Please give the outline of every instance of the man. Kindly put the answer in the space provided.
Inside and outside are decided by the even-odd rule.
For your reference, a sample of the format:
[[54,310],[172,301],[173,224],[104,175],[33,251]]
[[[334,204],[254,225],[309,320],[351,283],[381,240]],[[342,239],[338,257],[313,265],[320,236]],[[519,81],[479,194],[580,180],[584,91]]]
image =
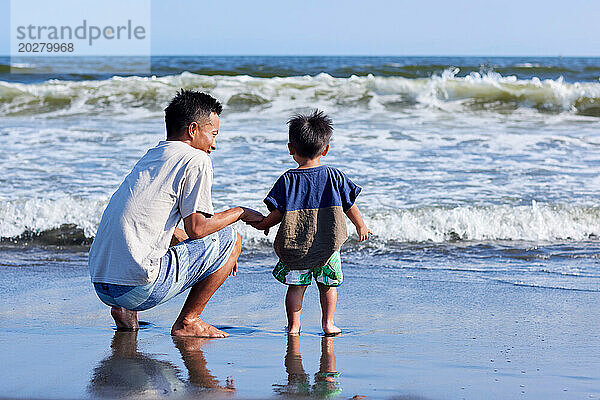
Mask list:
[[[118,330],[135,330],[139,328],[136,312],[154,307],[191,288],[185,303],[171,330],[173,336],[228,337],[228,334],[203,321],[200,316],[209,299],[230,274],[235,275],[237,271],[237,262],[241,249],[241,238],[229,225],[239,220],[254,224],[263,218],[260,213],[243,207],[237,207],[214,214],[211,197],[212,165],[209,155],[216,147],[215,139],[219,131],[219,115],[222,110],[221,104],[208,94],[181,89],[165,109],[167,139],[148,151],[137,163],[111,198],[104,212],[89,254],[89,265],[92,281],[99,298],[110,307]],[[186,232],[176,228],[182,218]]]

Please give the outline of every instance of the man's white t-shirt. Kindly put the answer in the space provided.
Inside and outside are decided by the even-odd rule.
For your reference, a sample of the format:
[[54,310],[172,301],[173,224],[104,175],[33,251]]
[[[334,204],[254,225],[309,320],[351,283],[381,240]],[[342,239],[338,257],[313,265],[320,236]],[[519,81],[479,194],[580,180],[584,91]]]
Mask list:
[[111,198],[104,212],[89,254],[89,265],[92,282],[126,285],[143,285],[154,282],[158,276],[161,258],[168,250],[173,233],[180,220],[195,212],[201,212],[210,215],[214,214],[211,196],[211,190],[213,174],[212,164],[208,154],[181,141],[161,141],[140,159]]

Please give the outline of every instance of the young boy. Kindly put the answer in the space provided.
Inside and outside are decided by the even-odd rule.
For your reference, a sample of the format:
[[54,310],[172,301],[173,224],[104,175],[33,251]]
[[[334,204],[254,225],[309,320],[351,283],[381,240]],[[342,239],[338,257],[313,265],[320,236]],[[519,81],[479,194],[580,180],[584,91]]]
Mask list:
[[340,329],[334,325],[334,315],[337,299],[337,288],[343,280],[339,250],[347,238],[345,213],[355,226],[359,241],[365,240],[371,232],[365,225],[355,201],[361,190],[341,171],[320,164],[320,159],[329,152],[329,141],[333,131],[331,119],[317,109],[311,115],[296,115],[289,120],[289,138],[288,149],[299,167],[287,171],[278,179],[264,201],[271,213],[262,221],[251,225],[267,233],[271,227],[281,222],[274,243],[274,249],[280,260],[273,271],[275,278],[288,286],[285,302],[288,322],[287,331],[291,334],[298,334],[300,330],[300,315],[304,293],[313,276],[319,289],[322,312],[322,328],[326,335],[340,334]]

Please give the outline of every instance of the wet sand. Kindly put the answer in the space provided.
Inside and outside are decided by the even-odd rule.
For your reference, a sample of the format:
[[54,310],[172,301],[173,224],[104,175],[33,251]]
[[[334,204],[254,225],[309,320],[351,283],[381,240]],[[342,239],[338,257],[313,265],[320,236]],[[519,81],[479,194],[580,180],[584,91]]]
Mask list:
[[0,306],[0,397],[5,398],[198,398],[258,398],[307,396],[349,398],[357,395],[372,398],[434,399],[530,399],[600,398],[600,320],[595,312],[600,304],[598,293],[578,291],[535,288],[488,282],[464,282],[406,277],[391,269],[375,280],[368,270],[350,265],[345,268],[345,283],[340,289],[336,322],[344,331],[339,337],[325,338],[320,335],[317,287],[309,288],[305,298],[302,335],[290,338],[282,331],[286,321],[283,308],[284,287],[272,279],[268,272],[243,272],[262,260],[242,258],[239,275],[228,280],[207,306],[205,320],[230,333],[230,338],[213,340],[197,339],[175,340],[168,333],[184,297],[140,314],[140,320],[149,322],[137,333],[116,333],[107,308],[96,297],[88,280],[83,251],[45,258],[19,268],[3,266],[0,293],[5,298]]

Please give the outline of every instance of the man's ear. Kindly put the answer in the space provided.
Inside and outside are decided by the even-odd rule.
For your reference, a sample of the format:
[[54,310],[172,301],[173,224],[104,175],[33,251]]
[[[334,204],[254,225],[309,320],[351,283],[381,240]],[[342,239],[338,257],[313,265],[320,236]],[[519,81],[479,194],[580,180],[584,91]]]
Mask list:
[[289,153],[290,155],[294,155],[295,154],[295,150],[291,144],[291,143],[286,144],[288,145]]
[[193,138],[198,131],[199,127],[197,122],[193,121],[188,125],[187,131],[188,132],[186,132],[189,138]]
[[330,146],[331,145],[327,144],[323,152],[322,151],[322,156],[326,156],[326,155],[328,152],[330,148]]

